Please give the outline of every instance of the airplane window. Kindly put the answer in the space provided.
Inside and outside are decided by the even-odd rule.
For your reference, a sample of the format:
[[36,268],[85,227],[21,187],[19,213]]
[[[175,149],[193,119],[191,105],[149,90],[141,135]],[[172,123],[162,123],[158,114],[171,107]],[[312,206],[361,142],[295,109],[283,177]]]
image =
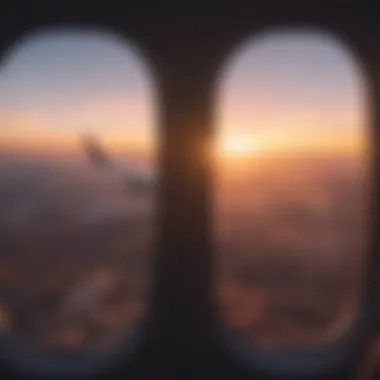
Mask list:
[[138,51],[117,36],[97,31],[60,30],[37,32],[16,43],[4,56],[0,73],[0,328],[0,338],[24,342],[52,352],[86,352],[101,351],[134,334],[145,309],[150,277],[150,257],[153,246],[156,177],[155,166],[155,137],[153,127],[153,99],[150,78]]
[[367,226],[366,210],[368,179],[368,155],[365,100],[363,80],[354,59],[342,45],[324,34],[288,32],[265,34],[244,46],[231,62],[222,78],[218,113],[219,121],[215,140],[216,170],[214,221],[219,262],[218,295],[225,320],[234,337],[255,352],[277,354],[316,349],[337,341],[346,335],[359,316],[359,306],[366,254]]

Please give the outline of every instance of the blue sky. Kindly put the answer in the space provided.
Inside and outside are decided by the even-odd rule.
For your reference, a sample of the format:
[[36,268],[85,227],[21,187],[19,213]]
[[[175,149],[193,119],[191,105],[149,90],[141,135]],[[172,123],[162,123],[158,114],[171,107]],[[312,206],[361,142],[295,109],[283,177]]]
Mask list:
[[314,128],[347,130],[347,128],[358,128],[364,111],[364,85],[359,68],[351,55],[335,40],[321,34],[305,33],[290,33],[282,34],[265,35],[247,42],[235,51],[236,55],[230,59],[224,70],[220,107],[221,111],[221,122],[225,128],[234,128],[233,120],[239,113],[245,120],[241,123],[247,128],[255,127],[260,128],[260,120],[265,125],[278,124],[284,119],[287,125],[291,120],[293,128],[306,129],[310,127]]
[[[78,133],[86,124],[99,134],[107,131],[120,132],[128,129],[151,131],[154,126],[153,92],[148,69],[135,50],[113,35],[100,32],[51,31],[34,35],[19,42],[7,54],[0,75],[0,116],[3,111],[3,121],[0,125],[0,132],[9,134],[10,127],[23,133],[32,127],[28,126],[28,120],[33,120],[33,130],[35,134],[40,126],[41,132]],[[289,130],[311,131],[317,128],[323,132],[347,132],[362,128],[364,107],[363,86],[356,63],[339,43],[323,35],[308,33],[277,33],[263,36],[248,42],[235,51],[235,56],[227,60],[222,75],[217,128],[224,131],[246,132],[269,130],[273,132]]]

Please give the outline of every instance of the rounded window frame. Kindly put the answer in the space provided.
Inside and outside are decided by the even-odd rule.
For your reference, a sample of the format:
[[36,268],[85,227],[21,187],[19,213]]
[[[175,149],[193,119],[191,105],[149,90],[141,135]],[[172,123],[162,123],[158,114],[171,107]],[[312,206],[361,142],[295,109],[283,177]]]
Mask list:
[[[111,371],[117,367],[114,367],[115,364],[120,364],[119,360],[123,361],[126,357],[125,356],[125,352],[123,353],[120,352],[120,355],[118,355],[118,359],[113,360],[112,358],[111,361],[112,363],[108,362],[100,368],[91,370],[88,374],[95,374],[99,375],[99,373]],[[238,35],[234,37],[232,44],[230,40],[226,42],[226,50],[227,52],[236,46],[238,46],[241,40],[244,40],[247,36],[247,38],[251,38],[253,34],[257,34],[259,32],[250,30],[248,34],[246,30],[237,33]],[[9,361],[9,362],[12,371],[16,368],[20,368],[19,358],[12,358],[12,353],[6,352],[6,356],[5,360]],[[69,366],[70,366],[69,362],[65,363],[61,358],[59,360],[62,367],[58,368],[58,367],[52,369],[52,373],[57,374],[55,373],[60,372],[61,368],[66,370],[70,370]],[[138,45],[142,45],[139,33],[129,32],[130,36],[127,38],[131,41],[139,41]],[[85,359],[82,362],[78,361],[78,366],[72,366],[71,369],[76,373],[85,374],[79,369],[84,367],[80,366],[85,363]],[[251,365],[244,360],[241,362],[242,366],[249,369],[253,369],[254,371],[258,369],[255,365]],[[372,329],[375,323],[374,318],[369,318],[371,327],[366,326],[368,331]],[[45,374],[44,370],[34,368],[36,370],[32,372],[40,374]],[[213,246],[208,253],[215,259],[214,248]],[[371,314],[371,305],[364,304],[364,308],[367,313],[368,306],[369,306],[369,314]],[[95,23],[95,27],[101,27],[105,26],[100,22]],[[11,42],[10,46],[13,46],[14,41],[18,38],[14,36]],[[155,63],[153,58],[149,58],[148,61],[153,64]],[[78,25],[86,27],[86,22],[82,22]],[[27,34],[31,30],[27,30],[26,31],[27,27],[22,34]],[[3,56],[0,56],[0,70],[1,68],[1,64]],[[28,367],[21,364],[21,370]],[[38,25],[28,29],[36,29],[39,27]],[[369,252],[369,256],[374,256],[374,252]],[[333,30],[334,33],[341,34],[337,30]],[[223,330],[220,335],[224,340]],[[368,315],[365,313],[364,319],[367,319]],[[3,361],[4,358],[1,354],[0,360]],[[89,362],[94,358],[92,355],[88,362]],[[373,108],[371,107],[369,112],[373,112]],[[273,28],[273,25],[269,25],[268,28]],[[271,359],[268,365],[274,362]],[[150,316],[150,310],[148,310],[147,314]],[[4,347],[7,352],[9,347]],[[159,86],[157,86],[158,92],[160,92]],[[114,353],[110,357],[115,358]],[[228,56],[228,53],[226,53],[224,58]],[[124,32],[123,30],[122,34],[129,34]],[[269,20],[266,24],[270,24]],[[370,96],[370,100],[372,100],[372,96]],[[28,357],[28,353],[26,353],[26,357]],[[29,360],[33,360],[33,359],[29,357]],[[163,206],[160,203],[159,207]],[[7,369],[10,367],[6,365]],[[32,369],[33,371],[33,368],[30,368],[27,370]],[[351,38],[347,38],[348,41]],[[158,286],[155,283],[154,286]],[[149,307],[152,305],[148,305],[148,309]],[[226,350],[229,350],[228,346]],[[52,25],[54,28],[55,24]],[[373,272],[369,270],[368,272]],[[158,111],[160,112],[160,108]],[[312,22],[309,23],[312,24]],[[249,36],[246,35],[249,34]],[[18,350],[18,348],[15,349]],[[93,365],[93,363],[90,364]]]
[[[114,371],[126,360],[131,360],[134,354],[142,348],[153,324],[151,320],[151,307],[154,290],[154,282],[152,278],[156,275],[153,263],[156,255],[157,237],[154,236],[148,273],[149,278],[148,294],[144,300],[145,306],[143,314],[135,324],[133,332],[123,331],[121,339],[105,351],[95,350],[69,354],[61,352],[51,351],[43,347],[36,347],[30,342],[24,341],[17,337],[11,337],[7,336],[0,338],[0,364],[7,371],[15,372],[19,375],[46,375],[50,376],[69,375],[101,376]],[[12,54],[18,50],[20,45],[28,44],[29,40],[52,33],[89,34],[93,33],[102,37],[109,38],[122,46],[127,52],[131,53],[144,73],[145,79],[150,85],[149,105],[154,114],[153,120],[159,111],[158,103],[159,91],[157,72],[153,59],[149,56],[149,51],[132,31],[128,32],[99,23],[88,25],[84,22],[72,25],[68,23],[61,24],[59,23],[35,25],[22,31],[21,35],[15,37],[0,53],[0,71],[8,61],[12,64]],[[159,125],[153,121],[152,129],[159,143],[160,137]],[[155,153],[156,165],[160,173],[160,162]],[[156,209],[160,207],[159,197],[156,197]]]
[[[367,341],[377,322],[373,318],[373,306],[368,301],[368,293],[372,292],[372,288],[365,283],[361,290],[359,312],[354,324],[336,341],[315,349],[291,348],[285,353],[268,353],[253,346],[236,336],[231,330],[224,319],[225,311],[220,302],[216,302],[216,307],[218,311],[218,327],[224,349],[244,368],[253,373],[259,371],[266,374],[279,376],[284,375],[322,375],[338,369],[351,358],[355,356],[360,349]],[[223,84],[227,76],[229,68],[234,65],[234,60],[250,45],[254,48],[256,40],[266,36],[277,35],[283,32],[315,34],[317,36],[324,36],[327,40],[331,40],[346,53],[353,65],[357,66],[359,78],[363,81],[365,112],[366,117],[374,112],[371,102],[372,101],[371,74],[368,69],[365,55],[361,50],[361,42],[354,43],[350,36],[338,27],[314,23],[300,23],[294,22],[280,23],[270,24],[257,29],[248,31],[235,40],[235,43],[231,45],[220,63],[218,75],[215,85],[217,98],[216,103],[218,107],[221,103],[221,96]],[[363,270],[363,277],[372,277],[371,262],[376,254],[369,248],[366,254],[367,262]],[[370,122],[365,126],[369,142],[374,140],[373,134],[374,124],[371,118]],[[215,262],[218,256],[215,238],[211,253]],[[366,207],[370,208],[376,196],[376,188],[373,193]],[[369,155],[369,160],[372,164],[373,154],[372,150]],[[372,167],[369,174],[374,177]],[[213,134],[219,128],[214,126]],[[373,186],[371,177],[370,185]],[[368,240],[372,239],[371,233]]]

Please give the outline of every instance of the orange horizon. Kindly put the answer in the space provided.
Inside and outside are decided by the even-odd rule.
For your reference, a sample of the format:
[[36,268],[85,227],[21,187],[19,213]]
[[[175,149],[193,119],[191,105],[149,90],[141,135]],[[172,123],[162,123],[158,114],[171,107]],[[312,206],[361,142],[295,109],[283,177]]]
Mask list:
[[[342,144],[341,146],[329,144],[324,145],[320,145],[300,146],[299,145],[279,147],[271,147],[258,151],[254,151],[240,154],[230,153],[224,153],[220,151],[220,147],[213,151],[212,153],[217,161],[247,161],[259,159],[282,157],[304,157],[311,156],[342,157],[358,157],[367,153],[364,146],[359,145],[346,145]],[[29,141],[23,144],[19,141],[15,143],[0,141],[0,152],[12,155],[28,155],[37,156],[41,155],[64,156],[74,156],[82,154],[81,148],[78,141],[74,141],[65,144],[61,142],[57,144],[52,143],[40,144],[33,143]],[[113,144],[108,141],[104,143],[102,139],[103,144],[107,150],[114,154],[118,154],[122,155],[127,153],[145,156],[149,156],[154,153],[153,144],[140,144],[133,142],[128,143],[119,141]]]
[[[313,131],[306,130],[302,133],[293,133],[284,131],[280,134],[269,131],[258,134],[254,132],[245,134],[233,133],[219,133],[211,141],[209,150],[215,157],[231,159],[247,159],[257,157],[306,154],[347,155],[356,155],[366,153],[366,134],[356,129],[343,132],[335,132],[321,133],[317,130]],[[80,142],[80,133],[65,131],[58,133],[54,132],[44,133],[31,131],[27,134],[17,134],[7,130],[0,134],[0,150],[8,152],[32,154],[52,154],[57,155],[66,154],[71,155],[81,151]],[[131,152],[150,155],[156,150],[156,134],[143,131],[110,133],[105,132],[97,135],[106,149],[116,153],[122,153]]]
[[[49,135],[45,134],[41,135],[34,134],[29,136],[23,135],[22,137],[18,136],[0,136],[0,149],[7,152],[18,152],[34,154],[44,154],[48,153],[57,154],[74,154],[81,151],[80,142],[80,136],[74,135]],[[143,153],[150,153],[154,147],[153,140],[142,134],[131,134],[120,136],[102,136],[100,140],[107,150],[109,149],[115,152],[131,151]]]

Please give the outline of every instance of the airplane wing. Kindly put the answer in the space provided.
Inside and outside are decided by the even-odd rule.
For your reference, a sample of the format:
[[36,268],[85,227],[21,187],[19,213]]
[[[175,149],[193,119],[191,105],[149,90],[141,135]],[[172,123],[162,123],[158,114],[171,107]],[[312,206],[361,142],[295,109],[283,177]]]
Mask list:
[[83,136],[82,141],[83,147],[89,161],[92,165],[101,168],[106,168],[114,171],[120,176],[126,189],[139,192],[152,189],[154,186],[156,181],[154,175],[150,172],[138,169],[126,164],[120,165],[112,160],[106,153],[104,149],[96,138],[92,136]]
[[112,163],[110,159],[104,150],[100,143],[95,137],[91,136],[83,136],[82,139],[82,144],[86,155],[90,163],[95,166],[100,167],[111,167]]

